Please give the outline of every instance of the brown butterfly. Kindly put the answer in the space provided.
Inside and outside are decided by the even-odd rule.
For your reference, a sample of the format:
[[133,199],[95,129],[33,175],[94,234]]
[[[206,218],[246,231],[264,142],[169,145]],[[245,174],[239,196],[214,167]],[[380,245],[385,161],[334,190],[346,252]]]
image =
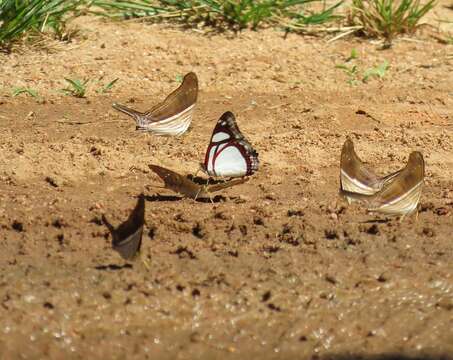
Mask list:
[[165,183],[165,187],[185,196],[196,200],[198,198],[211,198],[211,194],[229,187],[246,182],[249,179],[245,178],[237,179],[217,184],[207,185],[201,185],[196,183],[190,179],[171,170],[155,165],[149,165],[150,169],[156,173]]
[[349,197],[360,202],[370,211],[396,215],[402,215],[402,218],[416,211],[421,194],[424,181],[424,168],[425,168],[423,156],[420,152],[416,151],[410,154],[407,165],[398,174],[393,177],[392,181],[384,183],[381,190],[371,195],[361,194],[340,189],[342,195]]
[[[341,154],[340,167],[340,177],[341,189],[347,192],[358,193],[358,194],[371,195],[381,190],[384,185],[390,181],[402,171],[400,170],[384,177],[380,177],[374,173],[371,169],[364,164],[355,152],[352,140],[348,138],[344,143]],[[346,196],[349,203],[355,199]]]
[[156,105],[147,112],[142,113],[115,102],[112,106],[116,109],[134,118],[137,124],[136,129],[142,131],[148,131],[160,135],[166,135],[175,136],[183,134],[188,128],[191,122],[195,105],[197,100],[198,92],[198,80],[195,73],[191,72],[184,76],[182,84],[168,96],[163,102]]
[[101,218],[110,231],[112,236],[112,248],[119,253],[124,260],[132,260],[140,250],[145,219],[145,198],[142,193],[138,198],[137,204],[126,221],[120,224],[116,229],[109,223],[104,215]]

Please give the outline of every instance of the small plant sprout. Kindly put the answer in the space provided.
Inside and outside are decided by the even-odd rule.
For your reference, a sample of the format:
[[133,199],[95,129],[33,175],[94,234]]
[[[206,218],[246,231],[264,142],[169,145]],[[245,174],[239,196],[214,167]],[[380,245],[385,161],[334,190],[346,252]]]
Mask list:
[[350,61],[358,58],[358,53],[356,49],[354,48],[353,47],[349,56],[346,60],[346,62],[349,62]]
[[385,75],[385,74],[389,67],[389,64],[387,60],[384,60],[384,62],[376,67],[371,68],[366,70],[364,73],[362,80],[363,82],[367,82],[369,78],[375,77],[379,77],[377,78],[382,79]]
[[119,78],[115,78],[115,79],[108,83],[100,89],[96,91],[99,93],[105,93],[110,91],[118,80],[119,80]]
[[358,69],[357,65],[348,66],[345,64],[339,64],[335,66],[337,67],[335,68],[342,69],[348,76],[348,78],[347,83],[350,85],[357,85]]
[[39,97],[38,96],[38,92],[37,91],[30,88],[24,87],[15,87],[12,92],[12,96],[15,97],[23,93],[24,93],[35,98]]
[[357,50],[353,48],[348,58],[346,59],[344,64],[339,64],[335,65],[335,67],[342,70],[347,74],[348,78],[347,83],[350,85],[357,85],[360,79],[364,84],[371,78],[376,77],[382,79],[385,75],[389,67],[388,61],[386,60],[381,64],[375,67],[370,68],[364,71],[362,76],[360,76],[361,71],[360,71],[359,67],[355,64],[348,65],[347,63],[358,59],[358,55]]
[[69,83],[69,87],[62,89],[62,91],[68,95],[72,95],[72,96],[80,98],[84,98],[89,80],[89,79],[83,81],[78,79],[74,79],[65,78],[65,80]]
[[178,83],[182,83],[183,79],[183,76],[181,75],[177,75],[176,78],[176,82]]

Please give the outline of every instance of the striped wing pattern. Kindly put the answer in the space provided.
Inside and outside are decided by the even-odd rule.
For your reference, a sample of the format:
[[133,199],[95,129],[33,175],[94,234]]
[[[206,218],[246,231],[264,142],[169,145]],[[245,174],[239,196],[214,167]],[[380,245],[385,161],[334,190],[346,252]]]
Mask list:
[[139,112],[120,104],[114,103],[112,107],[134,118],[136,122],[136,129],[142,131],[148,131],[160,135],[177,136],[183,134],[189,127],[192,120],[198,94],[198,80],[196,74],[193,72],[186,74],[181,85],[166,98],[163,102],[158,104],[148,111],[144,113]]
[[395,198],[387,203],[377,203],[376,205],[370,204],[369,211],[376,211],[388,214],[400,215],[403,214],[405,215],[410,214],[416,210],[419,201],[422,193],[423,182],[421,182],[415,186],[407,192],[402,194],[401,196]]
[[237,125],[234,114],[230,112],[225,112],[218,121],[215,127],[205,155],[205,160],[201,167],[208,175],[218,177],[241,177],[251,175],[258,170],[259,166],[258,154],[249,142],[240,131]]
[[186,132],[190,125],[193,117],[193,113],[195,105],[195,103],[184,110],[177,114],[160,121],[152,122],[144,125],[141,127],[146,128],[146,131],[150,131],[158,135],[164,135],[177,136],[181,135]]
[[[400,173],[400,170],[384,177],[379,177],[363,163],[354,150],[353,140],[347,139],[344,144],[342,149],[340,165],[340,177],[341,187],[347,194],[348,192],[368,195],[372,195],[382,189],[384,185],[392,181],[393,178]],[[349,203],[350,203],[356,199],[346,195],[346,197]]]
[[351,192],[369,195],[375,194],[374,193],[379,190],[360,181],[356,178],[350,175],[345,171],[342,169],[340,170],[341,174],[341,183],[342,189]]

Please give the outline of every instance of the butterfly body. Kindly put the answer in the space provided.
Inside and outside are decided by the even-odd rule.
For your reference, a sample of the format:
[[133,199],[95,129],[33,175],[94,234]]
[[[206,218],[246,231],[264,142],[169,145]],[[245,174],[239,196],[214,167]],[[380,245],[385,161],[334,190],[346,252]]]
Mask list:
[[136,122],[136,130],[151,132],[157,135],[177,136],[183,134],[189,127],[192,120],[193,114],[197,99],[198,93],[198,81],[195,73],[190,72],[185,76],[181,85],[166,98],[163,102],[158,104],[148,111],[143,113],[129,108],[116,102],[112,106],[116,109],[132,117]]
[[214,129],[205,157],[205,161],[201,165],[201,169],[210,176],[219,177],[240,177],[252,175],[259,167],[258,153],[254,150],[252,146],[240,131],[237,125],[233,113],[229,112],[225,112],[218,121]]
[[417,208],[420,199],[424,181],[424,160],[421,152],[411,152],[407,165],[398,174],[393,177],[391,181],[384,183],[381,190],[371,195],[355,193],[345,190],[341,190],[342,195],[349,197],[361,203],[370,211],[375,212],[379,212],[391,215],[400,215],[405,216],[414,212]]

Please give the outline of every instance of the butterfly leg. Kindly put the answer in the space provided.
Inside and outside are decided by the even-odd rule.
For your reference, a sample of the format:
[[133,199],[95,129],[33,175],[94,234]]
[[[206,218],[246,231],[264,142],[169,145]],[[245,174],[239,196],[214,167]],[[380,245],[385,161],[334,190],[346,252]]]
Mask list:
[[202,189],[202,187],[200,187],[194,198],[194,201],[196,201]]
[[402,223],[406,215],[407,214],[404,214],[400,217],[399,221],[400,225]]
[[[207,190],[209,184],[210,178],[209,179],[208,177],[207,182],[205,186],[206,190]],[[213,205],[214,203],[212,199],[211,195],[207,195],[209,196],[209,200],[210,200]]]

